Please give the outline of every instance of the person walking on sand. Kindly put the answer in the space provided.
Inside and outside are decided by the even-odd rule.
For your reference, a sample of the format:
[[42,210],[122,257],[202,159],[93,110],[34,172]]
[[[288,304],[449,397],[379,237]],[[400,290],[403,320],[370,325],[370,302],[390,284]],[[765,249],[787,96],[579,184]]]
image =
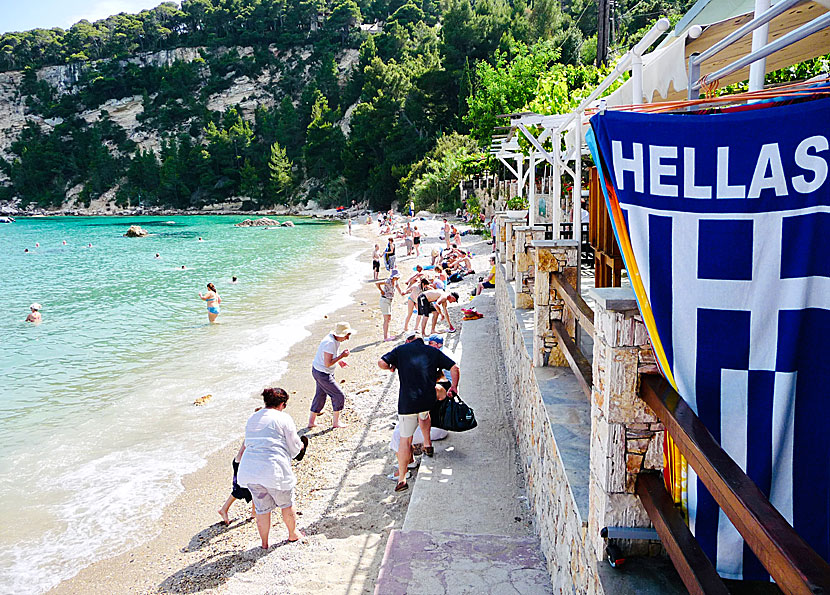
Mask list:
[[289,397],[283,388],[266,388],[262,393],[264,407],[252,415],[247,422],[245,432],[245,447],[239,466],[238,483],[250,491],[256,513],[256,522],[263,549],[268,549],[271,520],[271,512],[276,508],[280,508],[283,520],[288,530],[288,542],[295,542],[306,536],[296,526],[296,515],[294,509],[294,488],[297,481],[291,466],[291,460],[301,452],[304,446],[292,417],[284,411]]
[[[401,439],[397,450],[398,468],[398,481],[395,488],[396,493],[408,489],[406,479],[407,467],[412,459],[412,439],[416,428],[420,427],[424,438],[424,451],[429,457],[434,453],[430,438],[431,428],[429,413],[439,399],[456,393],[460,376],[460,369],[454,361],[441,351],[425,344],[419,336],[415,337],[382,356],[378,363],[381,369],[392,371],[398,370],[400,384],[398,403],[398,423]],[[451,369],[451,387],[446,390],[436,383],[439,370]]]
[[347,348],[338,354],[342,342],[348,340],[355,331],[350,326],[348,322],[338,322],[335,327],[320,343],[312,365],[312,373],[316,386],[316,391],[310,407],[311,411],[308,423],[308,428],[316,427],[316,418],[323,410],[327,396],[331,398],[333,413],[332,428],[342,428],[347,426],[339,419],[345,404],[345,395],[335,381],[334,374],[335,364],[339,363],[343,368],[347,364],[341,360],[351,354]]
[[420,257],[420,253],[421,233],[418,229],[417,224],[413,228],[413,244],[415,252],[416,257]]
[[215,322],[220,312],[219,307],[221,299],[213,283],[207,283],[208,292],[204,295],[201,292],[198,294],[199,298],[206,302],[209,321],[211,323]]
[[378,281],[375,283],[381,295],[379,302],[379,306],[383,317],[383,327],[384,341],[394,340],[396,336],[390,337],[389,332],[392,310],[392,303],[396,291],[401,295],[405,295],[397,283],[401,274],[394,268],[387,279],[383,281]]
[[450,227],[448,221],[445,217],[443,220],[443,227],[444,241],[445,239],[447,249],[449,249],[451,244],[450,239],[451,232]]
[[379,279],[380,261],[381,256],[381,252],[378,244],[375,244],[372,256],[373,280],[376,281]]
[[348,235],[351,236],[352,234],[352,220],[350,217],[348,220]]
[[41,306],[39,303],[34,303],[30,305],[30,313],[26,316],[25,322],[30,322],[36,324],[40,324],[42,321],[42,316],[40,312]]

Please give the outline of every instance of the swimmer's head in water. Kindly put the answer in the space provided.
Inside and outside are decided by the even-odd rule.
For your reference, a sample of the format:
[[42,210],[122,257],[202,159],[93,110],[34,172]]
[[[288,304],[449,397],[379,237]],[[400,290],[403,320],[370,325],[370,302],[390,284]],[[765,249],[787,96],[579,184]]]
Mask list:
[[210,291],[216,292],[216,289],[213,283],[209,283],[208,282],[207,287]]
[[232,282],[236,282],[237,281],[237,277],[235,276],[232,277]]
[[181,267],[182,270],[185,270],[186,268],[185,264],[184,266],[183,264]]

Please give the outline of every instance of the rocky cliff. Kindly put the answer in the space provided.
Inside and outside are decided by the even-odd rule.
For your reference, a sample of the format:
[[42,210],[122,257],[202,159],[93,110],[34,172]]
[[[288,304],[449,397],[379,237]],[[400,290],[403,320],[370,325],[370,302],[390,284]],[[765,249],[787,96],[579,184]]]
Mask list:
[[[289,50],[279,50],[272,45],[269,49],[278,65],[264,66],[256,76],[240,75],[232,71],[224,76],[231,81],[223,90],[209,96],[206,102],[207,109],[222,112],[231,107],[236,107],[246,120],[252,121],[257,107],[272,107],[282,96],[277,84],[287,71],[303,86],[310,78],[312,47],[302,47]],[[10,160],[9,148],[27,124],[32,121],[48,132],[64,120],[60,118],[46,118],[27,106],[27,97],[21,90],[25,73],[19,71],[0,73],[0,158]],[[143,98],[140,94],[109,99],[96,107],[81,112],[79,116],[88,123],[97,122],[105,114],[126,132],[128,138],[133,141],[142,149],[158,152],[162,137],[178,130],[163,130],[141,123],[138,118],[144,110]],[[97,66],[101,62],[76,62],[64,65],[44,67],[36,72],[37,80],[47,83],[59,98],[62,94],[78,94],[84,72]],[[138,54],[120,61],[120,65],[134,64],[140,68],[170,66],[177,62],[190,63],[202,59],[208,49],[201,47],[185,47],[155,52]],[[335,56],[339,79],[343,85],[358,59],[358,50],[345,48]],[[91,207],[94,212],[113,212],[112,199],[114,192],[110,191],[92,201]],[[232,50],[236,51],[240,59],[252,56],[255,51],[251,46],[230,48],[216,48],[209,50],[211,56],[220,58]],[[63,209],[84,212],[90,209],[76,206],[77,188],[67,189],[67,200]],[[14,204],[0,204],[0,211],[12,212]],[[348,115],[341,124],[345,133],[348,129]],[[0,184],[8,178],[0,170]],[[179,130],[186,128],[186,124],[178,126]]]

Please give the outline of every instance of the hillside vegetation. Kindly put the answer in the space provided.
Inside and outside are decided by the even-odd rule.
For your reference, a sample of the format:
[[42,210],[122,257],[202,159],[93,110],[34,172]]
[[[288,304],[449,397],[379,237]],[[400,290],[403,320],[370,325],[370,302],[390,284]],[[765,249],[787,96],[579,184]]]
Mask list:
[[[488,165],[478,147],[487,147],[497,115],[535,105],[555,110],[567,110],[605,75],[593,66],[596,50],[596,5],[589,0],[513,0],[422,0],[418,2],[398,0],[185,0],[181,6],[169,2],[137,15],[122,14],[92,23],[83,20],[69,29],[37,30],[0,35],[0,70],[22,72],[17,90],[30,120],[8,144],[0,164],[0,198],[44,206],[61,206],[72,188],[83,203],[109,192],[120,204],[192,208],[241,197],[251,209],[311,198],[325,205],[367,200],[375,207],[386,207],[397,198],[414,198],[418,208],[452,208],[459,176]],[[691,1],[622,0],[617,6],[616,43],[622,46],[658,16],[682,14]],[[126,98],[141,102],[135,129],[126,130],[107,113],[108,102]],[[131,59],[138,54],[175,48],[197,48],[191,59],[154,64]],[[249,81],[253,91],[244,105],[217,105],[216,99],[240,81]],[[37,69],[71,64],[71,83],[62,89]]]

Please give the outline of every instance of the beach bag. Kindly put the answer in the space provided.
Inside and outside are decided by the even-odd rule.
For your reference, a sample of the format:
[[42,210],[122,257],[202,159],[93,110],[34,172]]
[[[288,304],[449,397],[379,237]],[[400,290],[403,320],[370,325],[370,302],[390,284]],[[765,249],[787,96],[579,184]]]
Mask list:
[[472,408],[462,401],[456,392],[454,397],[448,397],[441,401],[430,411],[431,425],[438,428],[454,432],[462,432],[470,430],[477,427],[477,422]]

